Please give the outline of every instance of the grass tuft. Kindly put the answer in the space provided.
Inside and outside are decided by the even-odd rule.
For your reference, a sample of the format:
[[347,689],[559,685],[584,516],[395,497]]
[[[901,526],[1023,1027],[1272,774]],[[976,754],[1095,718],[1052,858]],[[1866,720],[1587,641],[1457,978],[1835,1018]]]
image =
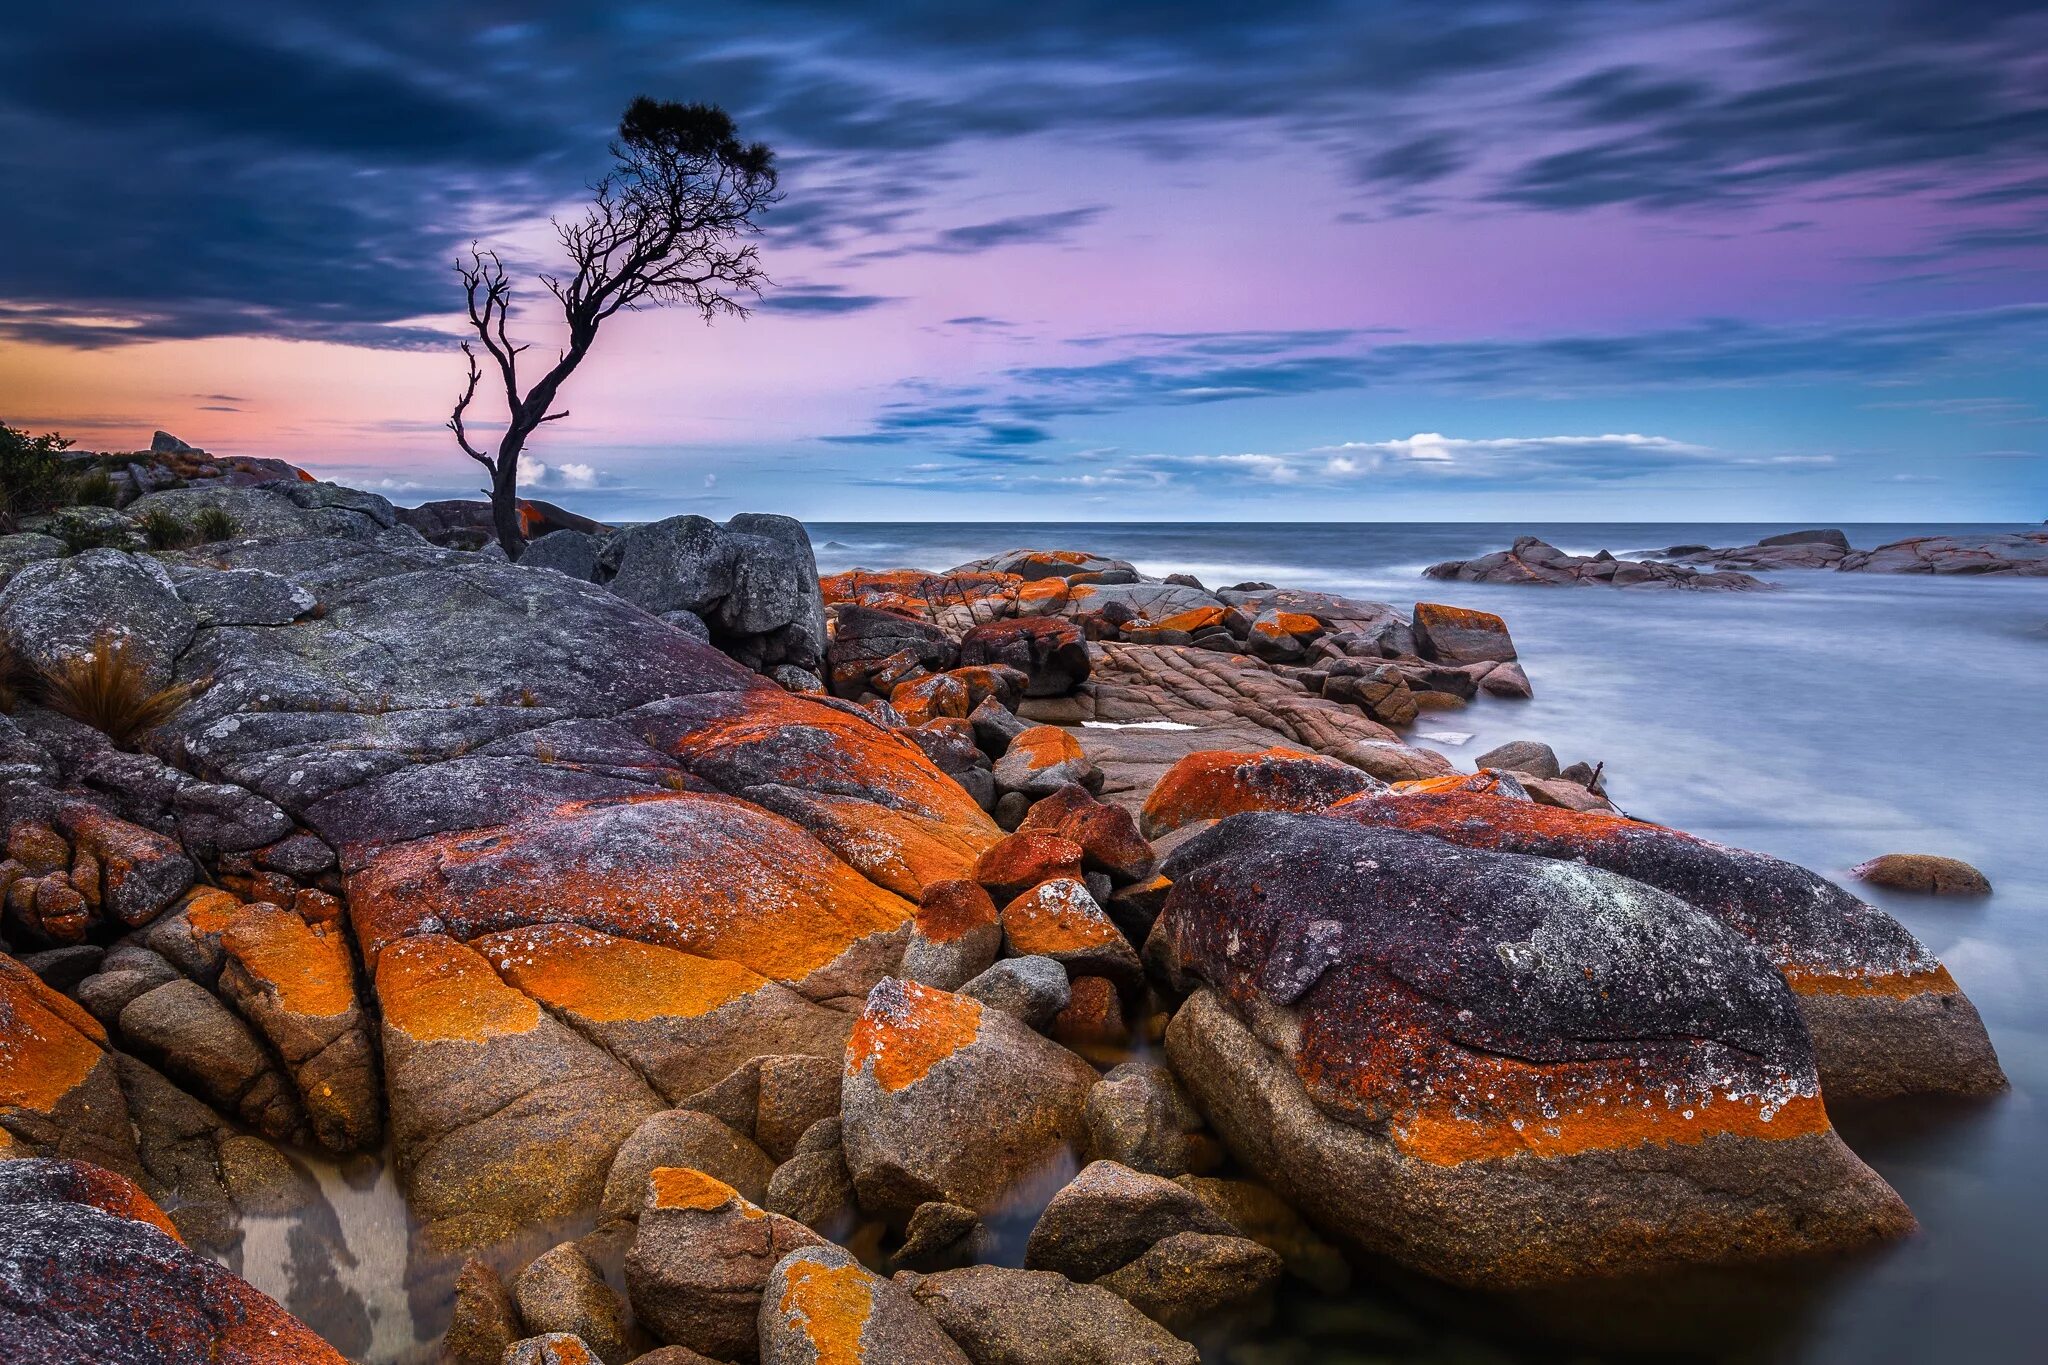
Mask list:
[[196,515],[193,525],[199,540],[203,543],[211,543],[231,539],[238,533],[239,527],[234,517],[227,509],[216,506],[202,508]]
[[86,655],[67,658],[41,676],[39,689],[43,702],[54,710],[106,734],[118,745],[127,746],[135,737],[165,723],[195,695],[201,684],[177,684],[152,688],[143,666],[129,655],[126,642],[103,632]]
[[177,550],[194,543],[194,530],[167,509],[159,507],[145,512],[138,521],[150,548],[157,550]]

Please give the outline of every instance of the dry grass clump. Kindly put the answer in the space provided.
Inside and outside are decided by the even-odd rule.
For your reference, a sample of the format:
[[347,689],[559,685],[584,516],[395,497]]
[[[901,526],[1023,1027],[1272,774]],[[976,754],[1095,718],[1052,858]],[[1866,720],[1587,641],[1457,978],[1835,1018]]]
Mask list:
[[144,666],[129,656],[125,641],[102,632],[85,655],[69,657],[40,676],[38,691],[43,702],[54,710],[104,733],[124,747],[136,736],[165,723],[196,694],[204,684],[180,683],[152,688]]
[[212,543],[233,538],[238,532],[238,524],[233,516],[226,508],[215,506],[203,507],[196,515],[192,527],[201,542]]

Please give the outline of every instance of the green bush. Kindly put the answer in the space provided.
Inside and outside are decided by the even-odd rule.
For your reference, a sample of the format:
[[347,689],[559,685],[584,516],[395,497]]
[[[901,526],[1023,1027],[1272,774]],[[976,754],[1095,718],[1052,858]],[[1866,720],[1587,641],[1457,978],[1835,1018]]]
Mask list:
[[113,507],[116,502],[116,494],[112,478],[105,469],[96,468],[76,478],[72,486],[71,501],[79,505]]
[[238,533],[239,527],[233,516],[226,508],[210,506],[200,510],[195,517],[194,530],[200,542],[209,543],[230,539]]
[[73,485],[61,455],[72,443],[54,432],[32,437],[27,432],[0,423],[0,519],[8,530],[16,528],[20,517],[45,513],[70,501]]
[[194,530],[166,508],[152,508],[140,517],[139,525],[150,547],[157,550],[176,550],[191,544],[195,541]]

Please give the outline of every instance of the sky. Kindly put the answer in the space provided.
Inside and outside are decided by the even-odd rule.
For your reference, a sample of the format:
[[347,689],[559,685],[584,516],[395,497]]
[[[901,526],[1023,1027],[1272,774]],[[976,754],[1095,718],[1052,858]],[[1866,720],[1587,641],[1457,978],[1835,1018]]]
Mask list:
[[772,284],[744,320],[656,310],[615,318],[527,453],[526,490],[601,518],[773,510],[817,520],[2038,520],[2048,515],[2048,4],[1974,0],[1476,0],[910,3],[296,0],[99,0],[86,5],[6,5],[0,64],[0,420],[102,449],[136,449],[159,426],[213,452],[276,456],[405,502],[476,494],[482,475],[442,428],[463,376],[454,256],[475,240],[501,249],[520,280],[513,325],[543,353],[559,339],[533,274],[559,261],[549,216],[574,216],[630,97],[716,101],[777,151],[784,191],[757,243]]

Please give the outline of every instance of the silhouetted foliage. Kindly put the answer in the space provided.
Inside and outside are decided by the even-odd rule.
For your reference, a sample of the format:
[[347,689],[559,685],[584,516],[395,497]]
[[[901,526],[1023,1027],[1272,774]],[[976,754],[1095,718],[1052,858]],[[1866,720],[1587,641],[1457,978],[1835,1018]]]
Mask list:
[[[469,378],[448,423],[463,451],[490,471],[495,531],[506,552],[516,558],[525,543],[517,505],[518,464],[525,442],[541,425],[569,415],[553,408],[563,383],[586,356],[603,322],[623,310],[679,303],[695,307],[707,322],[721,315],[745,316],[742,296],[757,295],[766,281],[749,238],[758,232],[757,216],[779,198],[773,152],[763,143],[742,143],[730,116],[717,106],[656,101],[642,96],[628,106],[611,149],[616,165],[592,187],[593,201],[578,221],[554,223],[573,273],[538,277],[561,307],[569,338],[554,364],[527,385],[518,370],[526,345],[511,342],[508,329],[512,287],[497,252],[474,245],[458,270],[475,339],[463,343]],[[472,443],[465,420],[483,375],[476,347],[481,346],[499,373],[508,415],[505,428],[491,454]]]
[[72,500],[74,482],[61,455],[73,442],[53,432],[31,437],[27,431],[0,424],[0,524],[9,530],[16,529],[20,517],[49,511]]

